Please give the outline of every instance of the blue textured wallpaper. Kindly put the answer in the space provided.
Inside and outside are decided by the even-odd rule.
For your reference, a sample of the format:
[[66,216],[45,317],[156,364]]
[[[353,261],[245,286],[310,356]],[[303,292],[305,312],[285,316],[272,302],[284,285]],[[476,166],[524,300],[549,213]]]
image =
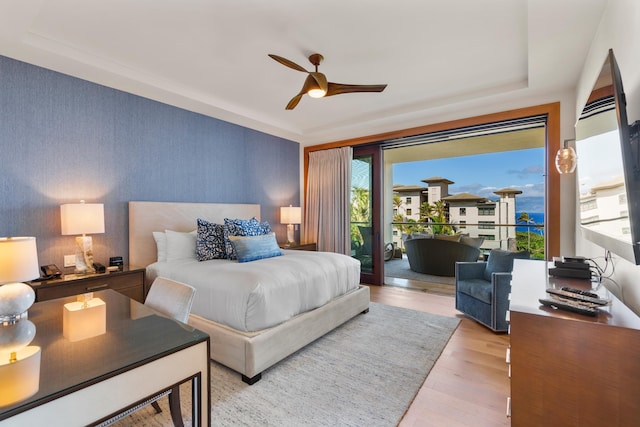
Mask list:
[[84,200],[105,205],[105,234],[93,235],[95,260],[108,265],[108,257],[119,255],[128,259],[128,200],[234,203],[257,203],[261,205],[261,218],[271,223],[280,240],[286,240],[286,227],[279,224],[279,206],[299,205],[299,144],[239,126],[0,56],[0,236],[36,236],[40,264],[56,263],[62,269],[64,254],[74,254],[74,236],[61,236],[59,205]]

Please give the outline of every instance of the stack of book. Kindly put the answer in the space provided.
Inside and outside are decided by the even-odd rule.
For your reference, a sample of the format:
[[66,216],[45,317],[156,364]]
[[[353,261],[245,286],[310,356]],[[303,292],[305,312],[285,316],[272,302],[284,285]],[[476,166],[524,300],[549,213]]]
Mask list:
[[549,275],[557,277],[573,278],[584,279],[591,279],[591,272],[590,265],[585,258],[565,258],[554,259],[554,268],[549,268]]

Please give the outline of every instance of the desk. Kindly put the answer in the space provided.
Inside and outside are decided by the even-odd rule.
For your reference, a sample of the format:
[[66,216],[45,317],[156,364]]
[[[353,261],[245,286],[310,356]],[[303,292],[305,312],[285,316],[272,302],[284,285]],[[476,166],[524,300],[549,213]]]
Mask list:
[[192,402],[193,426],[210,426],[209,348],[210,340],[207,334],[176,321],[156,315],[153,310],[113,290],[94,292],[94,297],[102,299],[106,304],[106,333],[72,343],[63,336],[63,304],[77,300],[70,297],[35,303],[29,310],[28,317],[36,326],[36,335],[31,345],[41,347],[41,357],[39,390],[33,396],[9,406],[0,407],[0,426],[25,426],[29,425],[68,426],[95,425],[143,402],[148,398],[184,382],[191,381],[193,391]]
[[611,305],[600,309],[600,313],[595,317],[549,308],[541,305],[537,299],[547,297],[546,288],[567,286],[589,290],[592,284],[586,280],[554,278],[547,275],[548,264],[543,261],[515,260],[513,274],[510,304],[511,420],[513,427],[530,426],[636,426],[640,417],[640,364],[637,359],[640,352],[640,318],[600,284],[597,294],[611,299]]

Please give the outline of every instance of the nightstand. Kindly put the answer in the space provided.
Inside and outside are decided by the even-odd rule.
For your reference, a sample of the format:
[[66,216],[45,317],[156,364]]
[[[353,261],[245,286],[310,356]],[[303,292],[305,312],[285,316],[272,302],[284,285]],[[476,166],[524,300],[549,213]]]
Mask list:
[[279,244],[280,249],[294,250],[315,251],[317,251],[317,245],[314,241],[314,243],[303,243],[291,245],[285,244]]
[[145,269],[128,269],[126,268],[122,271],[118,271],[96,274],[71,274],[63,275],[61,279],[57,279],[39,282],[33,282],[27,283],[34,289],[36,296],[36,301],[43,301],[96,291],[107,289],[113,289],[143,304],[145,295],[144,288],[144,281]]

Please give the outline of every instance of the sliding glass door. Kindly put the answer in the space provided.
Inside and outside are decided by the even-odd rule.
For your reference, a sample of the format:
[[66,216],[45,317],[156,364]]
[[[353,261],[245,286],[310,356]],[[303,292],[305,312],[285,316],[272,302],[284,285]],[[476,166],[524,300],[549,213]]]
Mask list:
[[350,218],[351,256],[361,261],[361,283],[379,285],[383,284],[383,252],[381,236],[381,199],[382,195],[381,176],[381,149],[377,146],[370,147],[354,147],[352,165],[351,206]]

